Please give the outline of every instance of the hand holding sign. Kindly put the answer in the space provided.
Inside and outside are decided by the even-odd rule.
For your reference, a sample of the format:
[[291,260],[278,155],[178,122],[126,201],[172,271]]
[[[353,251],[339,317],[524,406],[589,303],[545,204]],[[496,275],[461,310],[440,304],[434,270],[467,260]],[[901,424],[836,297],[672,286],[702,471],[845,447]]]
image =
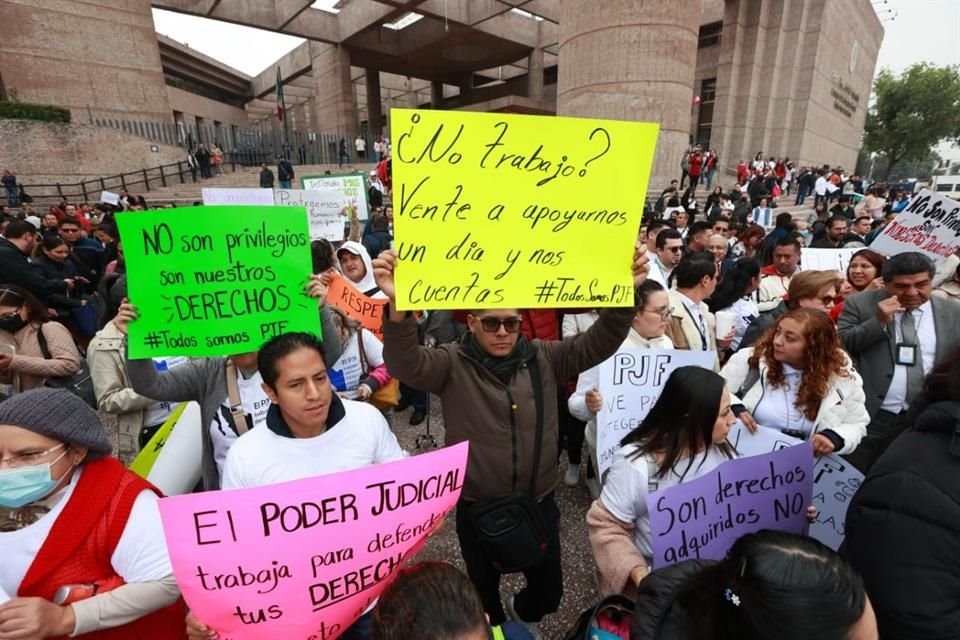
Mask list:
[[392,249],[381,252],[377,258],[373,259],[372,264],[376,283],[382,293],[387,296],[390,304],[391,312],[395,312],[396,302],[396,297],[395,272],[397,265],[398,255],[395,250]]
[[645,192],[658,129],[656,124],[535,116],[393,109],[391,117],[398,134],[393,167],[398,206],[396,217],[397,259],[405,265],[397,277],[396,304],[401,309],[596,307],[630,306],[633,286],[645,281],[647,259],[637,256],[633,281],[625,268],[642,211],[633,193]]

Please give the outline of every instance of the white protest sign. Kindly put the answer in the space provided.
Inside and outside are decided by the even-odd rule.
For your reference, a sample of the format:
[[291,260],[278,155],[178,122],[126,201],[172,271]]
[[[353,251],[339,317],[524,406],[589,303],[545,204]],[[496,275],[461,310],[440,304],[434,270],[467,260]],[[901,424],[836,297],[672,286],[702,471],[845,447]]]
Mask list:
[[248,188],[202,188],[202,195],[203,205],[265,205],[269,206],[274,204],[274,198],[272,189]]
[[861,247],[854,248],[825,249],[803,248],[801,252],[801,268],[804,270],[833,271],[837,271],[845,275],[848,266],[853,254],[863,248]]
[[118,194],[112,192],[106,191],[102,191],[100,195],[99,201],[103,203],[109,204],[115,206],[119,206],[120,202]]
[[316,176],[309,176],[301,178],[301,187],[305,190],[314,190],[328,192],[334,192],[339,194],[339,209],[355,204],[359,220],[367,220],[370,215],[368,203],[366,182],[362,173],[349,174]]
[[598,467],[601,477],[611,464],[622,439],[631,431],[638,427],[658,399],[664,385],[674,370],[683,366],[697,366],[712,370],[715,358],[715,352],[676,350],[651,350],[630,348],[620,350],[600,365],[600,390],[603,400],[602,408],[597,417],[597,447]]
[[344,224],[349,219],[341,215],[342,206],[342,196],[339,192],[331,190],[311,190],[277,189],[274,194],[276,206],[302,206],[307,210],[311,240],[322,239],[337,242],[344,240]]
[[[862,483],[864,475],[835,453],[815,458],[813,473],[814,482],[813,493],[813,504],[818,510],[816,521],[810,526],[810,535],[835,550],[839,548],[845,536],[845,522],[847,509],[850,501]],[[741,456],[751,456],[764,454],[797,444],[799,440],[773,429],[761,427],[752,435],[738,422],[728,435],[728,439]]]
[[2,587],[0,587],[0,605],[1,605],[9,601],[10,599],[9,595],[4,591]]
[[889,256],[911,251],[924,253],[938,264],[960,249],[960,203],[944,196],[927,190],[922,190],[912,198],[904,210],[891,222],[886,225],[882,233],[871,243],[870,248],[884,255]]

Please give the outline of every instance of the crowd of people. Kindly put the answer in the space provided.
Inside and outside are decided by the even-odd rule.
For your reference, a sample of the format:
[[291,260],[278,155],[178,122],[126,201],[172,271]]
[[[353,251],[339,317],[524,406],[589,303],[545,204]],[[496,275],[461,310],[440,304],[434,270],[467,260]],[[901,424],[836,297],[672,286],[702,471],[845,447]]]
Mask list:
[[[682,173],[644,218],[631,265],[636,290],[632,307],[605,309],[502,309],[405,312],[397,311],[388,141],[379,138],[378,165],[369,175],[369,220],[348,211],[343,242],[314,241],[305,290],[316,302],[321,340],[311,333],[282,333],[255,351],[217,358],[128,358],[125,335],[140,312],[127,293],[127,275],[113,210],[62,203],[40,218],[22,209],[4,214],[0,245],[0,432],[0,597],[0,640],[89,634],[99,638],[216,638],[218,632],[185,608],[166,553],[154,488],[125,467],[185,402],[200,405],[201,490],[258,487],[406,458],[393,429],[408,407],[410,425],[423,422],[436,395],[445,423],[445,445],[470,442],[467,472],[453,521],[466,573],[444,563],[424,562],[407,567],[341,638],[514,639],[539,638],[541,620],[557,612],[564,593],[562,554],[571,552],[559,525],[558,485],[585,486],[594,501],[584,514],[590,547],[571,551],[593,556],[600,597],[626,597],[634,614],[587,622],[605,638],[844,638],[956,638],[960,592],[960,487],[956,482],[960,452],[960,256],[937,265],[919,252],[884,256],[868,248],[873,233],[895,215],[900,197],[875,187],[852,206],[865,185],[838,168],[798,169],[787,159],[739,163],[735,188],[718,186],[718,154],[695,147],[685,157]],[[848,510],[845,542],[839,553],[808,537],[766,530],[739,538],[722,561],[690,560],[654,567],[648,494],[698,478],[740,455],[726,437],[737,420],[752,431],[764,426],[810,442],[812,457],[838,453],[867,476]],[[597,416],[604,402],[598,366],[622,347],[713,352],[713,367],[681,367],[670,376],[648,415],[624,437],[607,474],[597,471]],[[334,278],[345,278],[365,296],[387,300],[381,339],[326,299]],[[857,247],[845,272],[811,270],[800,263],[803,247]],[[815,208],[807,215],[776,214],[777,200],[795,188],[802,203],[812,174]],[[521,512],[517,536],[491,540],[483,522]],[[524,573],[526,586],[503,600],[499,583],[506,572]],[[282,158],[277,167],[281,188],[295,176]],[[135,212],[146,205],[124,192],[121,207]],[[259,184],[272,188],[274,173],[264,164]],[[699,183],[710,192],[701,207],[695,196]]]

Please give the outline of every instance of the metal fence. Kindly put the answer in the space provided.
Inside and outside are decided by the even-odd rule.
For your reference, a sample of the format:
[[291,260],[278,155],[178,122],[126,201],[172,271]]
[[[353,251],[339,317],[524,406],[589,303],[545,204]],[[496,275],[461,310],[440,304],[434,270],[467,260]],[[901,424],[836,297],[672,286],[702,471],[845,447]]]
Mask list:
[[[199,169],[192,170],[185,160],[179,162],[166,164],[115,175],[99,177],[74,183],[30,184],[22,185],[23,189],[32,199],[32,206],[55,205],[63,198],[72,203],[85,202],[98,202],[101,191],[115,192],[123,188],[137,195],[171,185],[193,182],[200,179]],[[237,167],[254,166],[271,160],[270,156],[250,152],[225,154],[222,170],[235,172]]]
[[[199,144],[217,144],[225,153],[238,156],[251,155],[273,159],[282,156],[297,164],[333,164],[338,162],[339,141],[343,139],[348,153],[354,161],[356,133],[289,132],[289,138],[285,145],[282,128],[278,126],[259,128],[243,128],[235,125],[221,124],[197,124],[139,121],[94,118],[91,123],[97,126],[115,129],[159,143],[193,149]],[[366,143],[367,157],[372,159],[374,138],[367,130],[361,133]]]
[[[255,166],[265,162],[272,165],[277,157],[286,157],[296,165],[315,164],[337,164],[339,160],[339,143],[342,138],[351,161],[357,161],[355,149],[356,134],[301,132],[291,132],[285,145],[283,131],[279,126],[257,129],[217,123],[211,125],[94,118],[91,123],[100,127],[115,129],[156,143],[193,149],[199,144],[216,144],[224,153],[224,168],[235,172],[237,166]],[[35,205],[56,204],[62,197],[71,202],[96,201],[101,191],[113,191],[123,188],[137,194],[193,179],[189,165],[185,161],[136,170],[127,173],[95,178],[74,183],[24,184],[24,189]],[[364,130],[368,160],[373,158],[373,136]]]

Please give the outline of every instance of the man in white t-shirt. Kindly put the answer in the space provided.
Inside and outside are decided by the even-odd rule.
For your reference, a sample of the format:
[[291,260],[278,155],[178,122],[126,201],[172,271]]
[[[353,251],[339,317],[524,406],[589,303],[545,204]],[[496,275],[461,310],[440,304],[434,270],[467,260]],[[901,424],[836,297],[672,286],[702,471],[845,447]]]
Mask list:
[[[257,487],[349,470],[402,459],[407,455],[379,411],[369,404],[341,399],[333,392],[324,362],[322,344],[314,335],[306,333],[286,333],[271,339],[258,352],[258,370],[263,380],[262,389],[271,401],[266,418],[266,428],[253,429],[236,440],[226,457],[222,480],[223,489]],[[369,638],[370,616],[369,610],[340,637],[349,640]],[[188,619],[188,630],[194,635],[209,631],[191,615]]]

